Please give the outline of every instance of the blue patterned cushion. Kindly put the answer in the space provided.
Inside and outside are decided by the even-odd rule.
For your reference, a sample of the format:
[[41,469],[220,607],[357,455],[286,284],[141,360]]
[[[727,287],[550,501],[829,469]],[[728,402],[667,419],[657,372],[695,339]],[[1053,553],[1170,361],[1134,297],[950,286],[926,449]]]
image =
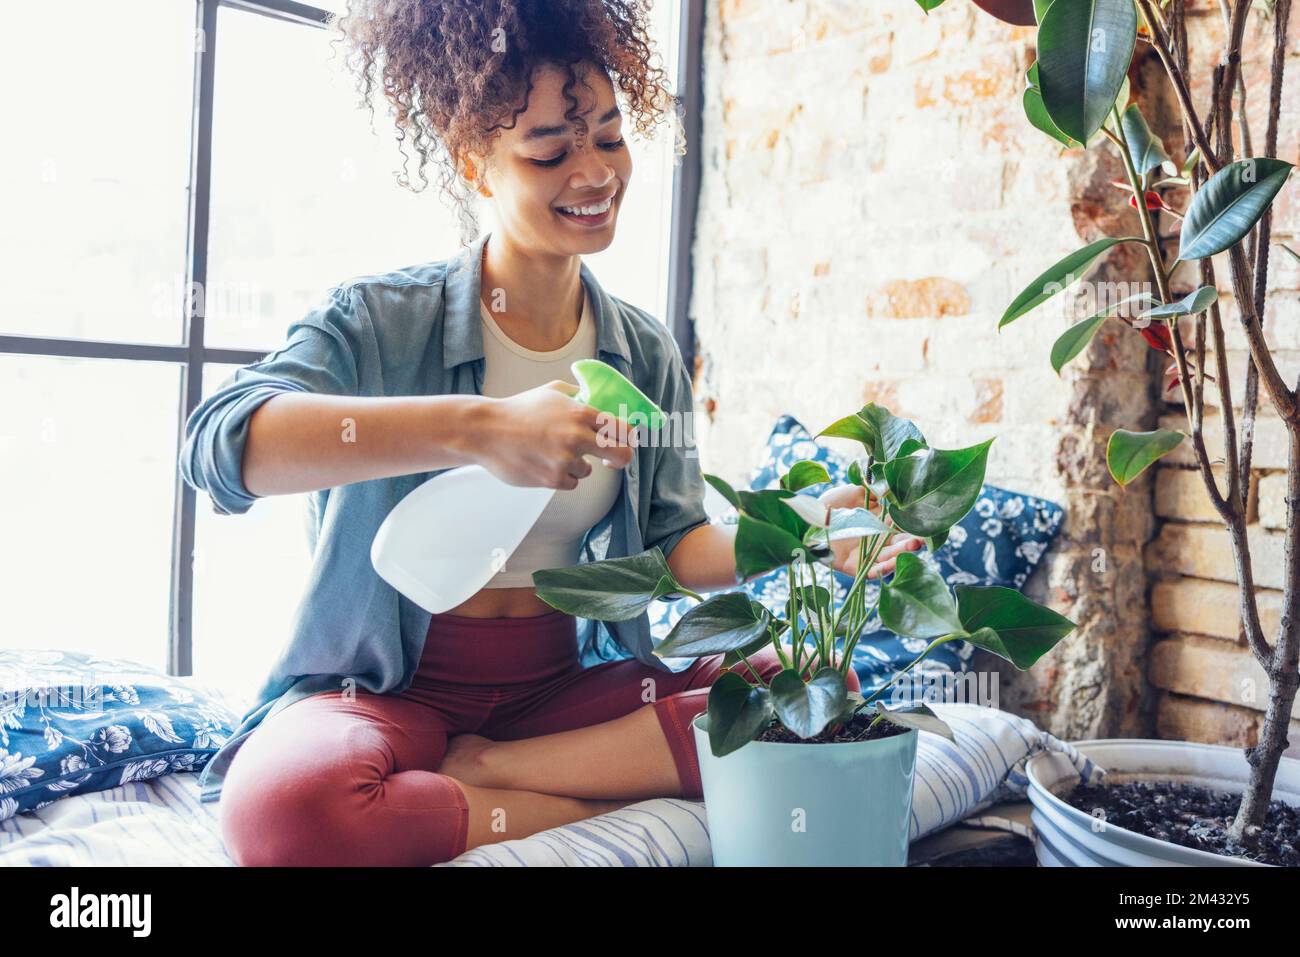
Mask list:
[[133,662],[80,653],[42,650],[0,650],[0,820],[47,805],[62,797],[113,788],[126,783],[160,777],[173,771],[199,771],[232,733],[239,720],[229,705],[190,679],[170,676]]
[[[996,585],[1020,589],[1054,539],[1063,518],[1063,510],[1055,503],[986,484],[971,512],[952,529],[948,540],[936,553],[921,551],[917,556],[943,575],[949,584]],[[832,482],[808,487],[801,492],[815,497],[832,486],[846,483],[849,459],[818,443],[796,418],[782,415],[772,430],[761,461],[751,474],[750,489],[779,488],[779,478],[797,461],[810,460],[824,464]],[[868,622],[853,652],[853,665],[865,692],[877,690],[926,648],[926,640],[903,638],[884,628],[875,617]],[[967,642],[950,642],[935,650],[913,673],[921,678],[913,688],[948,673],[968,672],[973,649]],[[747,592],[774,613],[783,614],[789,595],[788,572],[780,568],[745,584]],[[692,599],[654,602],[650,610],[652,635],[657,639],[665,638],[677,620],[695,604]],[[844,598],[853,578],[820,565],[815,567],[818,583],[832,590],[837,606]],[[868,603],[873,605],[880,586],[872,582],[865,587]],[[726,524],[737,520],[732,508],[718,520]]]

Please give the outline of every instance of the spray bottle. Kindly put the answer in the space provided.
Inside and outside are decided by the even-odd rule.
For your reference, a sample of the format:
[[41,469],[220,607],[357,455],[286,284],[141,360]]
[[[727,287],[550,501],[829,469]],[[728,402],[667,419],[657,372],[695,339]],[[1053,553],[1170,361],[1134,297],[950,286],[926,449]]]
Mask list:
[[[510,485],[477,464],[449,469],[428,480],[404,497],[385,519],[372,542],[371,561],[377,573],[395,589],[431,614],[440,614],[459,605],[481,589],[514,552],[540,516],[557,489]],[[570,367],[580,387],[573,400],[618,417],[633,426],[645,424],[653,430],[663,426],[665,414],[629,380],[608,364],[595,359],[581,359]]]

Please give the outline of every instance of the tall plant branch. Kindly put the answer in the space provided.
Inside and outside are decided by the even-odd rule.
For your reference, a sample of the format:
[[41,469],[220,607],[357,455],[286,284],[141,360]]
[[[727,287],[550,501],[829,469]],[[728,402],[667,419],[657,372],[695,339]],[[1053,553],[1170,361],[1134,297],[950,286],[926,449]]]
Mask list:
[[[1278,128],[1287,52],[1286,45],[1289,23],[1291,0],[1277,0],[1274,11],[1274,45],[1270,73],[1269,107],[1264,149],[1264,156],[1275,157],[1277,152]],[[1265,211],[1254,234],[1255,252],[1252,261],[1254,268],[1254,308],[1262,325],[1266,317],[1265,309],[1271,238],[1272,210],[1271,204]],[[1252,360],[1248,368],[1243,413],[1242,470],[1248,475],[1252,457],[1255,419],[1258,400],[1258,371]]]

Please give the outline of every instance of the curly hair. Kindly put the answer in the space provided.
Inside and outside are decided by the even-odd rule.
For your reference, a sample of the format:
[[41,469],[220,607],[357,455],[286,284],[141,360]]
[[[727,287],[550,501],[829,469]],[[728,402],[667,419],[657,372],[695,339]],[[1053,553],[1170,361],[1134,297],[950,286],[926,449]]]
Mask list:
[[[373,120],[376,88],[390,103],[403,162],[398,184],[417,193],[430,184],[424,170],[433,162],[443,191],[469,221],[466,232],[474,228],[467,200],[473,196],[464,180],[476,174],[465,162],[470,151],[485,155],[499,130],[513,128],[520,113],[527,109],[534,67],[550,63],[565,70],[566,119],[582,128],[574,89],[580,79],[574,66],[591,62],[602,68],[621,91],[636,133],[650,137],[672,99],[648,30],[648,0],[351,0],[348,11],[336,24],[350,48],[346,65],[357,74],[357,89]],[[411,183],[406,145],[410,144],[418,158],[419,189]]]

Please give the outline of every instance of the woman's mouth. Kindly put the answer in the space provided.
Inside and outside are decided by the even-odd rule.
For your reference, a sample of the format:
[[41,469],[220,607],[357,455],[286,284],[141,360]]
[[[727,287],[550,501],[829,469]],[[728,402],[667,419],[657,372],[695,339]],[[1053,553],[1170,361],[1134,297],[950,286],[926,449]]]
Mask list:
[[555,207],[556,211],[564,218],[570,221],[586,227],[597,227],[605,225],[611,219],[613,195],[598,202],[587,204]]

